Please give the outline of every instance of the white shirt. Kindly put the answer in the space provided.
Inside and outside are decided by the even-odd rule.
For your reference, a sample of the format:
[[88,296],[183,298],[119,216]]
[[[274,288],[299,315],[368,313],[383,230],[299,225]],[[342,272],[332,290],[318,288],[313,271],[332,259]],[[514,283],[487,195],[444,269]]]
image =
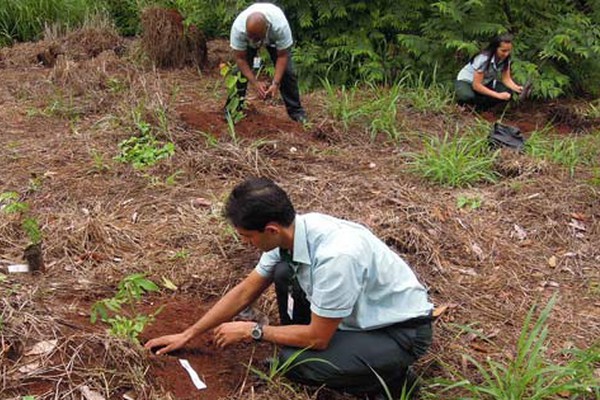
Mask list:
[[249,47],[253,47],[247,36],[246,29],[246,21],[249,15],[256,12],[263,14],[267,20],[268,24],[267,34],[265,40],[265,45],[274,45],[279,50],[287,49],[292,46],[293,40],[289,24],[282,10],[278,7],[270,3],[255,3],[244,10],[237,16],[232,26],[230,36],[230,45],[234,50],[243,51]]
[[[320,316],[327,318],[343,318],[339,328],[343,330],[366,330],[375,329],[414,318],[428,315],[434,306],[428,301],[427,293],[405,261],[401,258],[364,226],[318,213],[296,215],[292,266],[295,271],[298,282],[311,304],[311,311]],[[274,266],[281,261],[280,248],[263,253],[255,270],[261,275],[268,278],[273,276]]]
[[505,65],[505,61],[498,63],[494,55],[487,69],[485,68],[490,56],[484,53],[481,53],[475,57],[472,61],[462,68],[457,77],[457,81],[463,81],[471,83],[473,82],[475,72],[484,72],[483,84],[486,85],[495,80],[501,79],[501,74]]

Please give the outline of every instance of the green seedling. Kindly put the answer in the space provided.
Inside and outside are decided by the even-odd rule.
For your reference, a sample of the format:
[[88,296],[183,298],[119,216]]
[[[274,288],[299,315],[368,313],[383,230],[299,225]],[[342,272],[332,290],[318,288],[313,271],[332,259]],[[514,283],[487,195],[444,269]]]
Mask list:
[[238,83],[244,83],[248,81],[238,70],[233,68],[229,63],[223,63],[220,68],[220,73],[224,80],[226,88],[228,100],[226,106],[227,117],[229,126],[230,134],[235,135],[235,129],[232,130],[232,125],[235,125],[245,117],[244,108],[245,108],[245,104],[238,94],[237,89]]
[[461,209],[467,207],[471,209],[471,210],[475,210],[481,207],[482,203],[482,199],[478,197],[470,197],[461,195],[457,199],[457,208]]
[[[139,343],[138,337],[147,324],[151,323],[162,309],[162,307],[155,312],[149,315],[143,315],[136,312],[135,307],[135,303],[140,300],[143,295],[150,292],[158,291],[159,287],[152,281],[146,278],[145,274],[140,273],[127,276],[119,283],[117,292],[114,297],[101,300],[96,302],[92,307],[90,316],[90,320],[93,325],[99,319],[110,326],[108,332],[115,336],[127,338],[135,343]],[[124,306],[127,310],[123,310]]]
[[31,245],[36,245],[42,242],[42,234],[37,219],[29,214],[30,206],[25,202],[19,201],[19,194],[16,192],[5,192],[0,194],[0,210],[7,214],[20,214],[21,223],[21,227],[29,239]]
[[169,259],[174,260],[184,260],[188,258],[189,258],[190,254],[189,250],[185,249],[181,249],[169,257]]
[[20,195],[16,192],[5,192],[0,194],[0,206],[2,211],[7,214],[26,213],[29,209],[28,203],[18,201]]
[[114,158],[121,162],[131,163],[134,168],[139,169],[143,169],[154,165],[162,159],[169,158],[174,154],[175,148],[173,143],[169,142],[163,145],[152,135],[148,134],[140,137],[134,136],[127,139],[119,144],[120,154]]
[[104,154],[94,149],[90,151],[90,153],[92,157],[94,166],[93,170],[100,173],[106,171],[110,170],[110,166],[109,165],[106,161]]
[[168,176],[165,180],[165,184],[168,186],[172,186],[176,185],[178,177],[184,173],[182,170],[177,170],[172,174]]
[[219,140],[217,136],[211,133],[205,132],[200,132],[201,135],[204,136],[206,145],[209,147],[218,147],[219,143]]
[[143,119],[140,104],[132,113],[133,122],[136,129],[139,133],[139,136],[133,136],[119,143],[120,153],[114,158],[119,161],[129,163],[136,169],[143,169],[154,165],[160,160],[171,157],[175,151],[174,143],[168,142],[164,144],[156,139],[152,132],[152,125]]
[[33,217],[25,217],[21,225],[23,230],[27,235],[31,243],[31,244],[35,245],[41,243],[42,239],[42,234],[39,225],[38,221]]

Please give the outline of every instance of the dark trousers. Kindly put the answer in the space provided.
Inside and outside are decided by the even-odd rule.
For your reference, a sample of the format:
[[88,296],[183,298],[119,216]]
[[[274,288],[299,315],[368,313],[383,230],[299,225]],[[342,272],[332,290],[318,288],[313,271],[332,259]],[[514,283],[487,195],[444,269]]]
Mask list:
[[[297,77],[294,70],[290,51],[286,50],[288,53],[288,62],[280,84],[280,93],[285,104],[288,115],[294,120],[298,120],[306,117],[306,113],[301,104]],[[253,65],[253,60],[257,53],[257,49],[248,47],[246,51],[246,60],[251,68]],[[244,99],[247,91],[247,82],[238,82],[237,87],[237,93],[240,99]],[[277,56],[277,49],[273,46],[265,46],[273,63],[276,64]]]
[[[400,393],[405,380],[408,367],[426,352],[431,344],[432,336],[431,318],[421,318],[370,331],[336,331],[326,350],[304,350],[294,361],[293,366],[286,375],[290,379],[306,385],[325,385],[333,389],[357,394],[382,392],[382,386],[374,372],[383,378],[392,393]],[[292,268],[285,262],[276,265],[274,282],[282,324],[310,324],[310,305],[301,289],[294,280]],[[280,354],[280,362],[284,362],[302,349],[291,347],[282,347]],[[291,288],[294,305],[292,319],[288,314],[288,293]]]
[[[498,104],[506,104],[508,101],[498,99],[475,92],[472,87],[472,83],[464,81],[455,81],[455,93],[456,99],[459,104],[467,104],[474,105],[477,110],[486,110]],[[503,92],[514,93],[501,82],[497,81],[495,87],[492,86],[493,82],[492,80],[486,87],[499,93]]]

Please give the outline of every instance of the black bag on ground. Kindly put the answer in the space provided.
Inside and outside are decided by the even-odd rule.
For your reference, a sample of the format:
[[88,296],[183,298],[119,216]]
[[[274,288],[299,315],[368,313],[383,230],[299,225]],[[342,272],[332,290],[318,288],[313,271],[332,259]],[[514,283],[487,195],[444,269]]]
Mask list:
[[490,144],[493,148],[506,147],[514,149],[519,151],[523,151],[525,142],[520,130],[518,127],[503,124],[495,122],[490,133],[489,140]]

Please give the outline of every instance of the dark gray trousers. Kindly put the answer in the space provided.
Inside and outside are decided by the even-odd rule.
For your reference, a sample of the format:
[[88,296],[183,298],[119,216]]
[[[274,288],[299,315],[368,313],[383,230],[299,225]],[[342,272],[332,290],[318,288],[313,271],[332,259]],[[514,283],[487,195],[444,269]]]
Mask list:
[[[297,77],[294,70],[291,53],[288,48],[288,62],[280,84],[280,93],[285,104],[288,115],[294,120],[298,120],[306,117],[306,113],[301,104]],[[252,69],[254,57],[257,55],[257,49],[248,47],[246,51],[246,60]],[[238,82],[237,89],[237,94],[241,99],[245,98],[247,87],[247,82]],[[277,56],[277,49],[273,46],[265,46],[274,65],[276,64]]]
[[[506,104],[508,101],[498,99],[475,92],[472,87],[472,83],[464,81],[455,81],[455,93],[456,99],[459,104],[469,104],[474,105],[476,109],[485,110],[502,103]],[[490,89],[502,93],[500,92],[514,93],[501,82],[497,81],[495,87],[492,87],[492,82],[485,86]]]
[[[407,368],[427,352],[432,340],[432,330],[431,319],[427,317],[405,322],[379,329],[368,331],[336,331],[326,350],[305,350],[294,361],[294,367],[285,375],[290,379],[304,384],[320,386],[325,385],[333,389],[356,394],[382,392],[382,387],[374,372],[381,376],[392,393],[399,393],[405,381]],[[274,281],[281,320],[282,324],[310,324],[310,305],[294,278],[291,267],[285,262],[276,265]],[[280,362],[284,362],[302,349],[291,347],[282,347],[280,354]],[[287,310],[287,299],[290,288],[294,299],[293,319],[289,317]],[[310,359],[323,361],[304,361]]]

